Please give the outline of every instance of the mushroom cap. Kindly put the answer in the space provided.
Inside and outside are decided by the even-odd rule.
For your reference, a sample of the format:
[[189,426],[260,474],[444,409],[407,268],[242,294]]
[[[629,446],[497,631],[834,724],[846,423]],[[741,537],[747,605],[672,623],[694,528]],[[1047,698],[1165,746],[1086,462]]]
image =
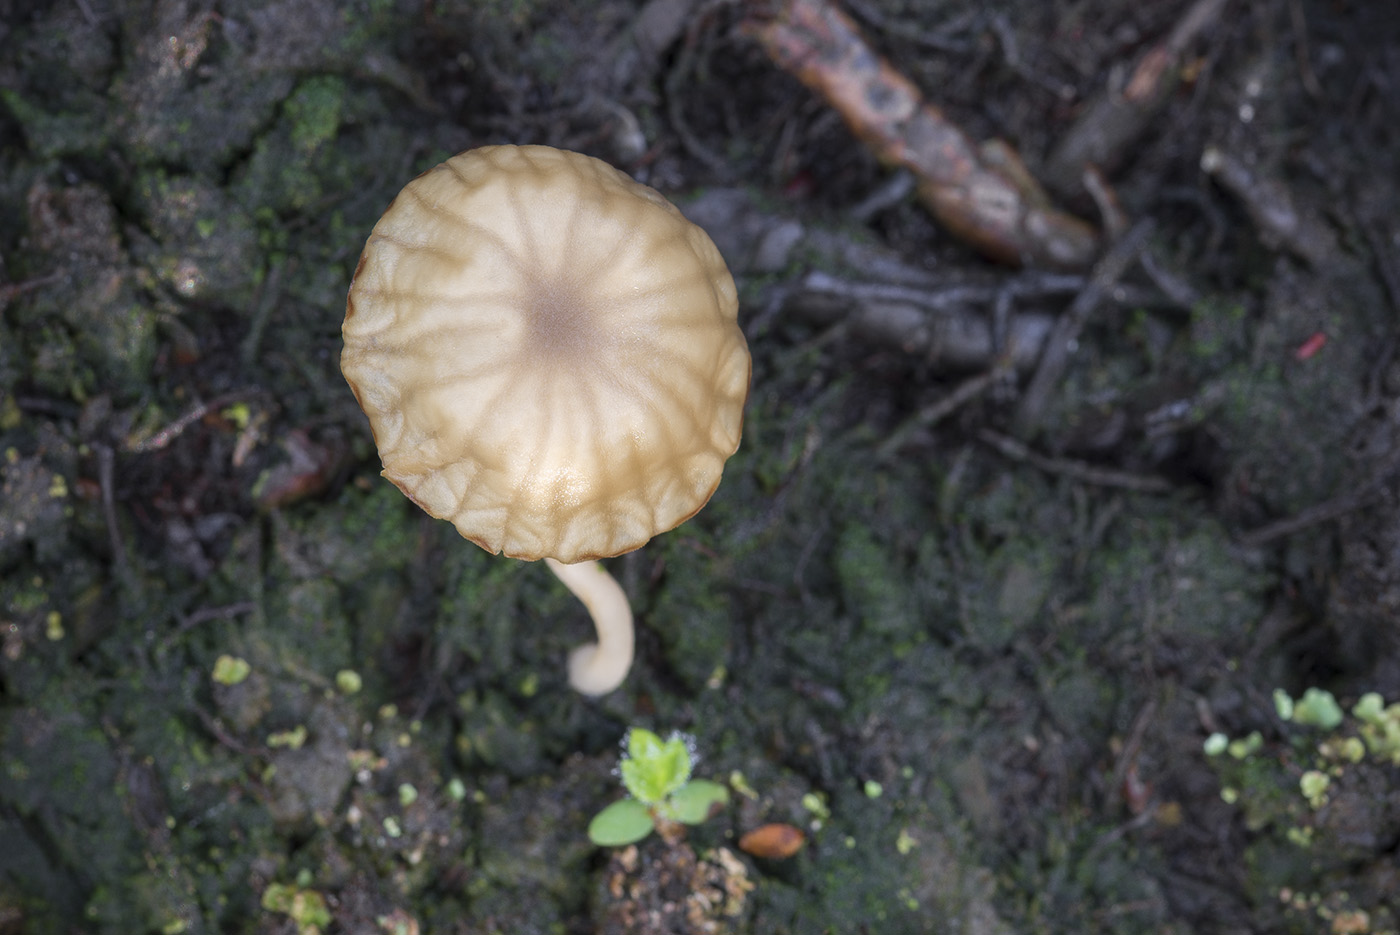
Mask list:
[[386,477],[431,515],[451,521],[463,536],[489,551],[525,559],[552,558],[568,563],[625,553],[694,515],[719,484],[724,462],[738,447],[752,364],[737,317],[735,284],[711,239],[657,192],[593,157],[541,146],[487,146],[456,155],[408,183],[374,227],[350,285],[341,368],[370,422]]

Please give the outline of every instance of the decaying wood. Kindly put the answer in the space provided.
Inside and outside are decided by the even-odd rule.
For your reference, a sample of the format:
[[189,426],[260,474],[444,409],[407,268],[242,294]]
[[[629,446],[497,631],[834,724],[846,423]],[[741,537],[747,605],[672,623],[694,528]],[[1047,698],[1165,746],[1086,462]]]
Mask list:
[[[938,372],[965,373],[1001,366],[1024,373],[1038,364],[1058,319],[1049,309],[1068,296],[1079,296],[1091,288],[1089,280],[1081,276],[1027,271],[998,283],[943,277],[928,277],[928,281],[906,285],[843,279],[815,270],[783,289],[780,312],[820,326],[842,324],[850,336],[914,356]],[[1123,308],[1180,308],[1168,296],[1140,287],[1115,286],[1111,288],[1093,288],[1094,300]]]
[[[782,277],[756,305],[762,310],[745,325],[751,339],[780,318],[803,321],[820,328],[841,327],[843,334],[913,356],[935,371],[965,375],[1003,367],[1024,372],[1036,365],[1055,320],[1054,311],[1086,289],[1090,279],[1083,274],[1036,270],[935,270],[913,264],[894,251],[870,242],[855,241],[841,231],[810,226],[758,203],[748,189],[713,188],[683,207],[689,219],[712,232],[715,242],[735,276]],[[1161,270],[1153,278],[1166,280],[1170,289],[1123,283],[1096,292],[1100,300],[1115,307],[1180,311],[1195,302],[1196,294]],[[799,259],[809,270],[796,275],[786,274]]]
[[[892,348],[921,360],[937,370],[963,372],[987,367],[1004,354],[1013,368],[1024,369],[1033,363],[1054,323],[1054,316],[1043,312],[1024,312],[1009,317],[1005,352],[1000,351],[990,315],[968,305],[932,311],[926,303],[877,297],[872,294],[854,294],[848,289],[831,289],[832,282],[820,274],[811,274],[787,296],[783,308],[784,314],[799,316],[817,324],[841,324],[848,335],[874,345]],[[939,296],[931,289],[929,299],[936,302]]]
[[953,233],[998,261],[1060,269],[1086,269],[1099,250],[1098,234],[1089,223],[1050,206],[1047,196],[1029,181],[1031,177],[1009,146],[979,147],[936,107],[924,100],[917,87],[868,47],[854,22],[825,0],[781,0],[770,15],[753,14],[742,26],[745,33],[757,39],[772,60],[822,96],[842,116],[858,138],[886,164],[906,168],[917,176],[919,198],[938,220]]

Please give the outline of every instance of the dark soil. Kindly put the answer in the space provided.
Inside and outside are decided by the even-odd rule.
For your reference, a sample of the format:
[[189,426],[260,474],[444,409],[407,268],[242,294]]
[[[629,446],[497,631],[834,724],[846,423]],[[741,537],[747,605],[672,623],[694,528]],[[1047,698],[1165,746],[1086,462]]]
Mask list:
[[[1372,723],[1352,710],[1367,692],[1400,702],[1400,14],[1387,2],[1232,0],[1184,51],[1171,93],[1101,168],[1138,242],[1118,274],[1007,268],[984,259],[940,226],[829,105],[772,62],[749,28],[779,2],[579,0],[0,0],[0,933],[571,932],[1380,933],[1400,930],[1400,707]],[[500,142],[549,144],[598,155],[673,198],[714,236],[736,276],[755,369],[743,443],[711,504],[683,527],[612,563],[639,616],[638,661],[622,690],[592,702],[568,689],[562,660],[589,632],[584,610],[538,566],[488,556],[383,482],[368,427],[337,368],[346,287],[370,227],[406,180],[461,149]],[[1100,209],[1056,160],[1057,146],[1184,17],[1190,2],[850,0],[842,5],[873,47],[973,138],[1008,141],[1064,208],[1101,224]],[[731,784],[730,809],[675,841],[610,854],[588,842],[588,819],[623,793],[611,772],[628,726],[694,735],[699,775]],[[769,821],[803,828],[807,845],[784,861],[742,854],[737,837]],[[1275,702],[1330,691],[1343,718],[1314,724]],[[1075,324],[1062,369],[1037,383],[1034,370],[1068,315]]]

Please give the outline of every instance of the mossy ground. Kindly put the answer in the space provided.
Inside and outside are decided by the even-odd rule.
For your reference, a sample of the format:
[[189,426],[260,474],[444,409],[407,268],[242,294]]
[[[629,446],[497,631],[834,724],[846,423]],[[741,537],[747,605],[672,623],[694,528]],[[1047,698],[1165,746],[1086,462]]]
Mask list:
[[[336,367],[345,288],[368,229],[404,181],[459,148],[504,140],[621,148],[587,92],[626,102],[655,153],[640,166],[668,191],[733,180],[676,141],[679,118],[732,135],[710,149],[735,166],[767,153],[768,104],[814,108],[754,50],[711,23],[680,39],[687,60],[652,62],[630,44],[631,4],[122,0],[103,4],[0,4],[0,282],[31,285],[0,298],[0,932],[587,932],[608,915],[607,858],[587,841],[588,818],[617,796],[616,745],[631,724],[695,736],[701,776],[732,782],[735,806],[690,835],[700,854],[767,820],[805,828],[808,845],[788,862],[745,859],[753,888],[736,928],[761,933],[1318,931],[1328,919],[1278,900],[1280,884],[1380,894],[1394,828],[1339,864],[1295,851],[1226,805],[1200,744],[1212,726],[1271,729],[1267,696],[1275,685],[1397,693],[1394,638],[1371,637],[1367,654],[1327,650],[1331,635],[1384,606],[1330,588],[1349,546],[1326,523],[1260,546],[1240,534],[1347,492],[1378,470],[1357,435],[1397,391],[1377,350],[1393,332],[1380,285],[1358,249],[1317,271],[1260,252],[1242,216],[1223,219],[1229,265],[1192,277],[1201,297],[1189,313],[1094,321],[1039,443],[1168,475],[1169,495],[1099,487],[1003,457],[977,437],[1012,405],[995,394],[891,455],[882,444],[944,379],[896,353],[852,345],[765,310],[790,271],[739,276],[756,368],[743,445],[712,502],[692,522],[612,564],[639,612],[638,663],[622,691],[588,702],[567,689],[562,660],[589,633],[583,610],[540,567],[489,557],[419,511],[378,475],[372,439]],[[835,123],[812,122],[809,143],[830,158],[785,186],[757,172],[758,201],[818,226],[880,175]],[[903,205],[877,223],[876,237],[908,249],[934,234],[917,207]],[[1198,259],[1193,222],[1161,204],[1163,255]],[[1148,428],[1105,449],[1082,443],[1088,428],[1120,409]],[[1286,756],[1258,764],[1258,794],[1288,789]],[[926,22],[925,4],[880,3],[890,21]],[[1036,101],[1016,69],[999,68],[988,79]],[[213,678],[222,656],[247,663],[242,680]],[[1375,768],[1360,786],[1391,790],[1395,768]],[[1175,429],[1154,434],[1149,417],[1171,402]],[[666,84],[663,69],[685,65],[697,89]],[[1319,330],[1329,342],[1312,360],[1294,351]],[[1280,89],[1273,119],[1285,124],[1297,97]],[[1099,3],[1109,20],[1132,21],[1131,4]],[[890,54],[914,57],[892,30]],[[830,186],[803,206],[813,178]]]

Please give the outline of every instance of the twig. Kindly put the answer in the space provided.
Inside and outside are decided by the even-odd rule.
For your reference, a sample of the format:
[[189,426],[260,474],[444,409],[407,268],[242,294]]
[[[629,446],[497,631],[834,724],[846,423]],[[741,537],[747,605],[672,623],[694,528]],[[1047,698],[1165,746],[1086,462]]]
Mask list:
[[903,201],[914,191],[916,183],[911,173],[901,170],[894,173],[857,204],[849,210],[850,217],[861,223],[867,222],[878,213]]
[[27,292],[58,281],[63,278],[64,273],[52,273],[47,275],[15,283],[7,283],[0,286],[0,308],[3,308],[13,299]]
[[1118,488],[1147,493],[1167,493],[1173,486],[1163,478],[1096,466],[1072,459],[1054,458],[1039,454],[1017,439],[988,429],[982,429],[977,434],[979,439],[1009,459],[1026,463],[1043,471],[1097,486]]
[[127,561],[124,543],[120,534],[115,508],[114,483],[114,456],[111,447],[102,443],[94,446],[98,456],[99,480],[104,519],[107,529],[113,564],[119,579],[125,579],[127,570]]
[[1105,810],[1115,806],[1122,796],[1123,783],[1139,757],[1147,730],[1156,715],[1157,703],[1155,698],[1149,698],[1139,710],[1133,721],[1128,737],[1116,759],[1115,765],[1110,784],[1105,796]]
[[1046,182],[1053,190],[1067,196],[1080,192],[1085,169],[1092,165],[1110,172],[1148,128],[1176,86],[1180,76],[1182,58],[1192,43],[1218,20],[1227,0],[1198,0],[1186,12],[1168,37],[1144,53],[1123,86],[1104,89],[1085,106],[1081,115],[1055,148],[1047,163]]
[[250,368],[257,360],[262,337],[272,311],[280,298],[282,277],[289,260],[280,260],[273,263],[257,289],[251,316],[251,324],[241,348],[241,358],[244,368]]
[[1379,468],[1362,483],[1347,492],[1302,510],[1292,516],[1278,520],[1239,535],[1238,539],[1241,544],[1252,547],[1261,546],[1317,525],[1338,519],[1369,504],[1383,487],[1389,483],[1400,465],[1400,449],[1384,459]]
[[820,296],[797,294],[789,306],[819,325],[837,319],[840,334],[849,334],[921,359],[931,366],[953,370],[976,370],[988,367],[999,354],[1008,354],[1017,369],[1028,368],[1034,361],[1053,325],[1053,318],[1046,313],[1028,312],[1013,316],[1009,322],[1005,339],[998,348],[988,316],[967,309],[947,310],[933,314],[911,303],[879,300],[861,300],[831,308],[831,303],[821,303]]
[[135,453],[144,453],[164,449],[190,426],[210,413],[230,404],[244,399],[261,395],[262,391],[257,388],[247,388],[222,394],[195,406],[187,412],[148,437],[138,441],[128,441],[124,446],[125,450]]
[[1337,519],[1366,505],[1374,491],[1347,493],[1304,509],[1293,515],[1270,523],[1240,535],[1239,540],[1241,544],[1252,547],[1258,547],[1326,522]]
[[1110,291],[1145,247],[1153,226],[1150,220],[1144,219],[1136,224],[1099,262],[1089,280],[1063,316],[1059,319],[1046,343],[1037,368],[1026,390],[1013,423],[1015,434],[1023,438],[1028,437],[1038,429],[1052,390],[1059,383],[1068,364],[1069,356],[1088,318],[1106,293]]
[[1101,851],[1133,832],[1149,825],[1157,820],[1157,814],[1151,810],[1146,810],[1127,821],[1099,835],[1086,851],[1086,860],[1096,860]]
[[1198,291],[1185,279],[1163,265],[1154,250],[1149,248],[1142,251],[1139,258],[1141,268],[1159,290],[1181,309],[1192,309],[1200,299]]
[[1106,237],[1110,243],[1124,236],[1129,226],[1129,220],[1114,189],[1098,166],[1091,165],[1086,167],[1082,175],[1082,186],[1094,202],[1099,212]]
[[962,381],[949,393],[922,408],[893,431],[876,449],[875,455],[878,460],[888,460],[894,457],[914,431],[931,427],[944,419],[1002,379],[1011,369],[1009,355],[1003,355],[991,369]]
[[[1385,289],[1392,310],[1400,321],[1400,274],[1390,260],[1385,249],[1383,239],[1377,229],[1378,224],[1363,221],[1355,223],[1362,231],[1370,248]],[[1368,408],[1381,398],[1384,375],[1395,355],[1400,334],[1393,326],[1368,369],[1366,399]]]
[[1079,270],[1089,265],[1098,250],[1098,236],[1091,224],[1049,206],[1043,192],[1025,188],[1031,177],[1007,146],[1001,148],[1016,166],[992,165],[968,136],[922,96],[918,88],[867,45],[856,24],[827,0],[779,0],[772,15],[752,14],[740,28],[758,40],[772,60],[821,95],[883,163],[908,169],[919,179],[918,196],[935,217],[954,234],[1000,262]]
[[1320,100],[1323,94],[1310,62],[1307,24],[1301,2],[1297,0],[1290,0],[1290,18],[1295,37],[1295,50],[1301,84],[1309,96],[1315,100]]
[[253,601],[243,601],[219,607],[206,607],[182,618],[176,628],[167,635],[163,642],[168,646],[180,635],[198,625],[211,620],[222,620],[254,612],[258,607]]
[[1400,317],[1400,273],[1394,263],[1390,262],[1387,252],[1384,248],[1384,241],[1376,223],[1362,223],[1361,226],[1372,252],[1383,282],[1393,311]]
[[702,162],[721,179],[727,179],[733,174],[726,160],[702,141],[691,129],[682,107],[685,89],[692,76],[696,59],[701,27],[709,18],[701,13],[693,18],[677,53],[675,64],[668,72],[664,83],[667,99],[667,113],[673,129],[686,151]]
[[100,25],[100,21],[96,17],[87,0],[75,0],[75,4],[78,8],[83,17],[87,22],[89,26],[95,27]]
[[[777,297],[784,313],[795,313],[819,324],[843,321],[852,335],[920,357],[931,366],[974,372],[994,366],[997,358],[1009,353],[1014,369],[1025,372],[1034,366],[1056,321],[1050,313],[1031,310],[1012,312],[1017,301],[1078,293],[1088,284],[1082,276],[1028,271],[1001,281],[960,278],[924,277],[904,283],[848,280],[815,270]],[[1179,305],[1155,290],[1114,286],[1104,295],[1117,305],[1144,308]]]
[[1336,239],[1320,218],[1297,208],[1288,189],[1276,179],[1265,177],[1248,166],[1244,161],[1216,146],[1207,146],[1200,159],[1201,169],[1214,178],[1218,184],[1242,203],[1265,245],[1273,249],[1286,249],[1315,268],[1337,252]]
[[1030,67],[1021,56],[1015,31],[1008,15],[1003,11],[989,17],[988,25],[1003,50],[1003,61],[1010,70],[1027,81],[1046,90],[1060,100],[1066,102],[1072,100],[1075,95],[1075,88],[1071,85],[1054,79]]
[[220,719],[211,714],[196,703],[192,708],[206,728],[220,744],[241,755],[248,756],[267,757],[270,752],[266,747],[245,745],[225,729]]
[[907,286],[899,284],[846,280],[819,270],[808,273],[801,282],[802,289],[860,301],[888,301],[903,302],[935,312],[949,312],[993,301],[1002,294],[1008,294],[1016,298],[1053,296],[1074,293],[1084,288],[1087,279],[1080,275],[1032,272],[998,281],[932,281],[928,284]]
[[948,37],[957,33],[971,31],[979,14],[978,9],[971,9],[942,21],[936,33],[930,33],[886,18],[871,4],[861,0],[845,0],[845,5],[856,17],[877,30],[927,48],[947,53],[965,54],[975,49],[975,43],[971,40],[956,40]]

